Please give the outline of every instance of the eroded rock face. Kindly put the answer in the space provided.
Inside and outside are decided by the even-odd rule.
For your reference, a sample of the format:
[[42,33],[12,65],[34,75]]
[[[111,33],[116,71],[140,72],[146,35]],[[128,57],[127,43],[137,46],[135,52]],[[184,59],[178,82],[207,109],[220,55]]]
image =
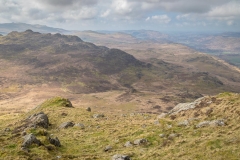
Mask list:
[[24,141],[22,145],[23,148],[26,148],[30,146],[30,145],[35,143],[36,144],[40,146],[41,145],[42,145],[41,141],[36,138],[33,134],[29,134],[25,136],[24,137]]
[[127,155],[126,155],[117,154],[113,156],[112,159],[113,160],[131,160],[131,158]]

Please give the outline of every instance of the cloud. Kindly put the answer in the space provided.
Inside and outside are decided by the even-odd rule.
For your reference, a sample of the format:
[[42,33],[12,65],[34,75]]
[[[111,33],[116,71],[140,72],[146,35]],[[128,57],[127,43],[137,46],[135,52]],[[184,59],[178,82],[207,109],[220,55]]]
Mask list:
[[40,0],[34,0],[37,2],[42,5],[47,6],[49,6],[56,9],[71,8],[81,7],[86,6],[92,6],[97,4],[98,2],[98,0],[44,0],[38,1]]
[[185,14],[181,15],[177,15],[176,18],[177,20],[188,19],[189,19],[190,15],[188,14]]
[[233,19],[235,17],[240,17],[240,2],[234,1],[236,2],[231,2],[224,5],[214,7],[211,11],[209,11],[207,15],[210,17],[219,19],[223,18],[226,19],[224,18]]
[[126,0],[115,0],[117,1],[113,1],[112,5],[112,9],[116,12],[115,13],[122,15],[124,15],[128,14],[133,11],[133,6],[131,5],[134,5]]
[[163,23],[168,24],[171,20],[171,18],[166,15],[153,15],[155,16],[148,17],[147,16],[146,21],[152,21],[150,20],[155,21],[159,23]]
[[129,27],[131,25],[137,28],[144,28],[147,24],[149,28],[153,27],[152,23],[158,23],[172,26],[173,24],[193,26],[199,22],[202,24],[206,24],[207,27],[214,24],[224,25],[225,27],[236,26],[240,26],[240,0],[210,0],[206,1],[194,0],[106,0],[102,1],[98,0],[33,0],[29,1],[23,0],[0,0],[0,17],[1,23],[6,22],[14,22],[37,23],[47,25],[51,24],[56,27],[60,24],[68,25],[70,28],[78,25],[79,24],[93,25],[92,28],[98,28],[101,22],[107,27],[111,26],[108,24],[113,23],[117,26]]
[[109,15],[111,11],[109,9],[107,10],[106,11],[102,13],[100,17],[104,18],[108,16],[109,16]]
[[89,8],[83,7],[82,9],[78,11],[79,10],[75,10],[67,12],[66,11],[63,15],[63,18],[69,20],[75,20],[92,19],[96,17],[97,13],[95,9],[93,8]]

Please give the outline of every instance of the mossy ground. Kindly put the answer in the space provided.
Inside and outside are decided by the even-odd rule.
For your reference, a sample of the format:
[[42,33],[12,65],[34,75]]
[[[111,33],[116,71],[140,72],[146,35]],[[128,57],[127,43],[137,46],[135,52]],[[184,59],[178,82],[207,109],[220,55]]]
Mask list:
[[[58,97],[48,100],[38,107],[31,111],[23,115],[18,116],[4,115],[0,117],[0,138],[1,142],[0,147],[0,159],[4,159],[8,160],[15,159],[57,159],[57,156],[61,156],[62,159],[100,159],[104,160],[109,159],[115,154],[125,154],[130,155],[133,160],[146,159],[153,160],[166,159],[217,159],[239,159],[240,155],[240,147],[239,149],[240,139],[239,110],[240,98],[239,94],[225,93],[216,96],[216,101],[208,106],[215,109],[210,117],[204,116],[193,122],[190,126],[184,127],[179,127],[175,124],[181,120],[192,114],[187,112],[185,116],[180,116],[173,120],[169,118],[158,120],[159,124],[155,124],[156,120],[156,115],[139,113],[130,113],[122,115],[115,113],[115,114],[104,112],[105,117],[96,119],[92,118],[92,115],[98,113],[94,111],[89,112],[81,108],[64,107],[67,102],[66,99]],[[42,111],[48,115],[51,126],[47,129],[38,128],[34,129],[28,129],[26,133],[32,133],[46,145],[50,145],[45,135],[52,135],[58,137],[62,145],[61,147],[55,147],[51,152],[42,146],[31,145],[29,154],[21,150],[21,145],[23,141],[22,136],[17,133],[12,133],[12,129],[21,124],[20,120],[26,119],[31,114]],[[227,126],[217,127],[194,128],[194,126],[200,121],[212,119],[214,117],[223,118],[227,118]],[[77,127],[65,129],[59,129],[58,127],[62,122],[72,121],[75,123],[81,123],[85,125],[84,130]],[[123,146],[128,140],[132,142],[139,138],[144,138],[148,140],[147,144],[139,146],[134,146],[127,148]],[[171,135],[172,132],[180,135],[172,139],[167,137],[161,138],[159,134]],[[104,148],[108,145],[112,146],[112,150],[104,153]],[[10,132],[4,131],[5,128],[10,128]]]

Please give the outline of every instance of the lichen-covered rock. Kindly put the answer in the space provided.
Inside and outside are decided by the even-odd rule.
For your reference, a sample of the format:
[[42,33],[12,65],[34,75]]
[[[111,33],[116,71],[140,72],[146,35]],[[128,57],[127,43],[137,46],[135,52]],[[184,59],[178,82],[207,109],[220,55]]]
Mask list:
[[74,125],[74,123],[72,122],[66,122],[62,123],[59,127],[61,129],[65,129],[71,127],[75,126]]
[[193,102],[189,103],[181,103],[175,106],[168,114],[173,115],[171,114],[176,114],[182,111],[186,111],[187,110],[196,108],[202,101],[204,98],[205,97],[202,97],[198,99]]
[[131,160],[131,158],[127,155],[126,155],[117,154],[113,156],[112,159],[113,160]]
[[48,128],[49,124],[49,120],[47,115],[42,112],[39,113],[35,114],[34,114],[29,117],[28,120],[30,120],[31,126],[35,126],[33,125],[39,126],[44,128]]
[[42,145],[41,141],[36,138],[33,134],[29,134],[25,136],[24,137],[24,141],[22,145],[20,145],[24,148],[26,148],[30,146],[30,145],[35,143],[36,144],[40,146],[41,145]]
[[53,138],[49,137],[48,138],[49,142],[55,146],[58,147],[62,146],[61,145],[60,141],[59,141],[58,137]]

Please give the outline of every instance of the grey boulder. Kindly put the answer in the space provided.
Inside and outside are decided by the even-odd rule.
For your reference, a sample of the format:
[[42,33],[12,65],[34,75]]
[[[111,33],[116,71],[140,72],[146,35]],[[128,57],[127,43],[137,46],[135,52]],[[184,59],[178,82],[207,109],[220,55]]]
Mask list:
[[26,148],[33,144],[36,144],[40,146],[41,145],[42,145],[41,141],[36,138],[33,134],[29,134],[25,136],[24,137],[24,141],[22,145],[20,145],[24,148]]

